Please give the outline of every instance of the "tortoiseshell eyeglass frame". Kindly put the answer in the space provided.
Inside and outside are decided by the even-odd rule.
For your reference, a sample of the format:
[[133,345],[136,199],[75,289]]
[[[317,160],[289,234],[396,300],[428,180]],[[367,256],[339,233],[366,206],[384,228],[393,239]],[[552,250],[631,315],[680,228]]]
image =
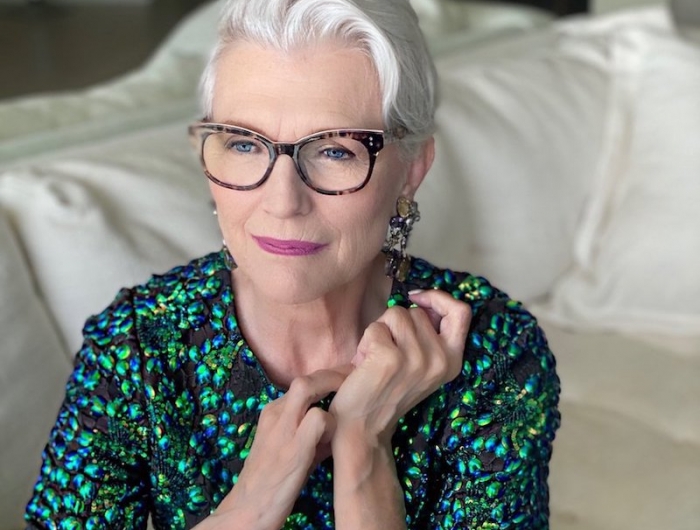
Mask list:
[[[220,186],[234,190],[245,191],[257,188],[264,184],[269,177],[279,155],[285,154],[292,158],[299,176],[308,187],[321,194],[328,195],[344,195],[358,191],[366,186],[372,175],[376,159],[380,151],[390,143],[397,142],[405,136],[405,131],[392,132],[379,130],[351,129],[340,129],[320,131],[304,137],[293,143],[274,142],[258,132],[232,125],[205,121],[200,121],[189,126],[188,131],[198,155],[205,174],[211,181]],[[358,141],[364,145],[369,154],[369,166],[367,175],[361,183],[349,189],[337,190],[327,190],[315,186],[304,172],[299,162],[299,153],[303,146],[311,142],[334,137],[346,137]],[[239,135],[256,139],[265,145],[269,151],[270,161],[268,167],[261,179],[253,184],[240,186],[224,182],[218,179],[208,171],[204,157],[204,144],[207,137],[217,133],[226,133]]]

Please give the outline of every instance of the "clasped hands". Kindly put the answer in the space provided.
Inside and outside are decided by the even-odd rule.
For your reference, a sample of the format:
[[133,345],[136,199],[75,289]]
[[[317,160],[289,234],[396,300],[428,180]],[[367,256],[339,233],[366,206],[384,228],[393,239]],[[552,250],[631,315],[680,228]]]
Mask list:
[[[266,405],[260,416],[254,441],[236,485],[212,516],[202,523],[197,530],[245,528],[279,529],[289,514],[310,473],[318,463],[333,454],[336,460],[338,447],[381,448],[391,451],[391,438],[401,417],[442,385],[456,378],[462,367],[464,346],[471,318],[471,307],[441,290],[411,292],[410,300],[419,307],[408,308],[392,307],[366,329],[350,365],[318,371],[294,380],[285,396]],[[336,392],[328,412],[312,405],[332,392]]]

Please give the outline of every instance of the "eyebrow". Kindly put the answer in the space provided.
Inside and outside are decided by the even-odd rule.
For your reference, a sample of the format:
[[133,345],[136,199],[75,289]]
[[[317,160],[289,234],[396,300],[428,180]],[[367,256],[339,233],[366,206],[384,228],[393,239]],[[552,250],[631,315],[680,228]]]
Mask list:
[[236,121],[228,119],[224,120],[217,120],[211,119],[210,122],[226,125],[248,129],[257,133],[267,136],[267,134],[255,127],[250,124],[243,121]]

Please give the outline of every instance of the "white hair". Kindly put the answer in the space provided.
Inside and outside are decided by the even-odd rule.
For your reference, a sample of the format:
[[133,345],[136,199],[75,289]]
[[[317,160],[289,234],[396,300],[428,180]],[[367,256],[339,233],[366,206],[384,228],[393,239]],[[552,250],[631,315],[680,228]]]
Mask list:
[[204,115],[211,118],[218,59],[231,43],[244,41],[279,50],[286,51],[315,44],[328,39],[336,39],[368,54],[377,73],[380,87],[385,128],[389,130],[405,130],[408,134],[402,142],[405,151],[409,152],[433,133],[435,109],[437,105],[437,75],[415,13],[408,0],[229,0],[223,8],[217,42],[201,80],[201,93]]

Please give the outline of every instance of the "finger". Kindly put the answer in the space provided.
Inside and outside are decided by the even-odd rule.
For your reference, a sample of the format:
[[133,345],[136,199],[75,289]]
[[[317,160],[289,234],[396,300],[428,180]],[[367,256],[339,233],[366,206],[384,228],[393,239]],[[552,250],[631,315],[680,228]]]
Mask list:
[[[437,338],[437,330],[433,323],[428,311],[420,307],[406,308],[393,307],[387,310],[377,321],[386,324],[388,336],[392,346],[396,346],[405,356],[412,357],[410,352],[423,352],[427,346]],[[435,325],[439,327],[439,319]]]
[[323,412],[323,417],[325,421],[324,425],[324,429],[319,439],[318,440],[318,444],[330,444],[334,436],[337,424],[336,419],[334,415],[327,412],[322,409],[318,409]]
[[445,343],[452,351],[463,350],[471,319],[471,308],[467,303],[457,300],[448,293],[434,289],[409,293],[411,301],[428,312],[429,317],[431,313],[440,317],[438,332]]
[[321,443],[327,443],[331,441],[335,432],[336,425],[336,421],[332,414],[325,411],[319,407],[311,407],[307,412],[301,422],[297,431],[297,435],[300,439],[305,441],[304,447],[315,447]]
[[408,309],[394,307],[387,310],[377,321],[386,324],[390,338],[400,350],[406,352],[416,348],[421,349],[427,341],[434,340],[439,332],[439,328],[442,317],[430,308],[414,307]]
[[389,326],[380,317],[379,321],[372,322],[365,330],[358,345],[356,353],[351,362],[354,367],[359,366],[368,357],[373,353],[378,353],[389,348],[395,347],[394,339]]
[[347,367],[341,367],[334,369],[319,370],[305,376],[298,377],[293,380],[287,393],[284,398],[296,412],[294,415],[297,425],[302,420],[310,406],[326,396],[330,393],[338,390],[340,386],[346,378],[350,371]]
[[310,466],[315,463],[319,452],[317,448],[328,446],[332,440],[336,427],[336,421],[333,415],[317,407],[312,407],[307,412],[299,425],[296,435],[297,440],[302,449],[302,454],[305,455],[305,465]]
[[429,307],[428,308],[420,307],[414,308],[419,310],[423,312],[428,318],[432,327],[438,334],[440,330],[440,323],[442,319],[441,315],[439,315],[436,311]]
[[414,301],[412,297],[416,297],[420,301],[420,294],[424,292],[424,290],[419,289],[417,290],[409,291],[409,297],[414,304],[421,308],[428,316],[436,332],[439,332],[440,320],[441,322],[442,318],[432,307],[426,306],[421,306],[421,304]]

